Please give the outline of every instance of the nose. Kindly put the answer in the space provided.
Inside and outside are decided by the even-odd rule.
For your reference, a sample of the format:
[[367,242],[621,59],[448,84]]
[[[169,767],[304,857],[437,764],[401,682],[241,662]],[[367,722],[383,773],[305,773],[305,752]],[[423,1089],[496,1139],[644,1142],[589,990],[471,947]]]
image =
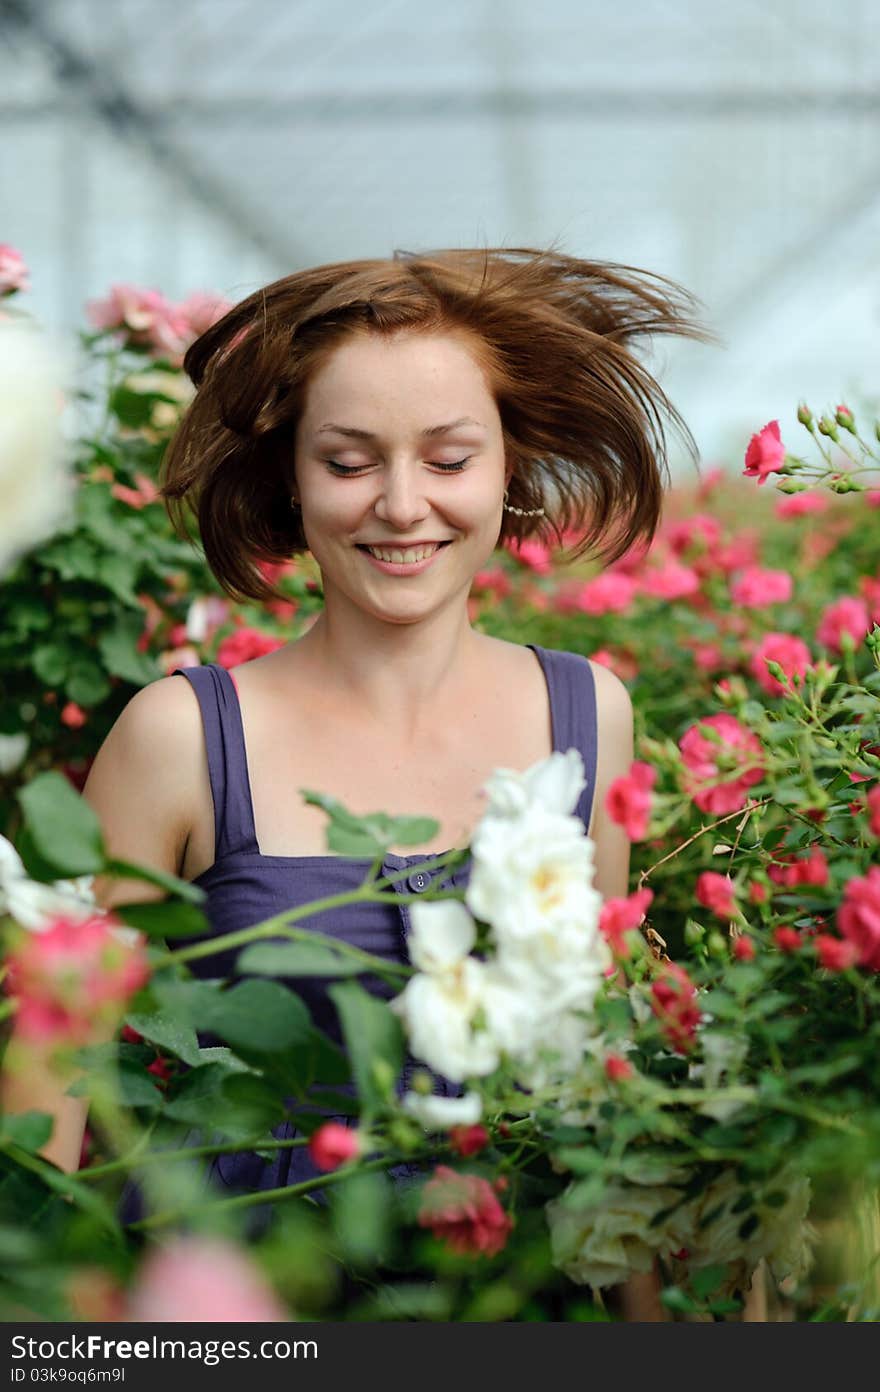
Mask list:
[[407,530],[430,514],[430,504],[424,493],[425,480],[422,471],[406,464],[382,470],[380,488],[374,503],[374,511],[379,519],[400,530]]

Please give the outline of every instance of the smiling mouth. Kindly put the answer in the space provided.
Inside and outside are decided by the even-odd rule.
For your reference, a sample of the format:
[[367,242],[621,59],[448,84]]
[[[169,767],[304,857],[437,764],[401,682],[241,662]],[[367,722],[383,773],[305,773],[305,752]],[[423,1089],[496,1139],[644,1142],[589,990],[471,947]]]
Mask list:
[[356,544],[358,549],[367,552],[379,560],[397,564],[414,564],[429,557],[441,548],[451,544],[451,539],[446,541],[376,546],[360,543]]

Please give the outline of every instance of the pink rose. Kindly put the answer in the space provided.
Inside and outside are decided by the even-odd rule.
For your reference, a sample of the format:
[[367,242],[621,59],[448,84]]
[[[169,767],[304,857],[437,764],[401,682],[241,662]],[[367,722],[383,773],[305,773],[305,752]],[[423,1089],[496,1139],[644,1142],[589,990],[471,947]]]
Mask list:
[[769,474],[777,472],[785,462],[785,449],[781,439],[778,420],[773,420],[752,436],[745,455],[745,468],[743,472],[745,476],[757,477],[760,485],[765,483]]
[[145,984],[150,973],[145,950],[139,939],[133,943],[116,936],[122,925],[110,914],[79,920],[56,917],[47,929],[26,934],[9,953],[7,982],[10,993],[18,1002],[13,1027],[18,1038],[61,1045],[85,1044],[101,1032],[102,1023],[119,1019],[129,998]]
[[737,961],[742,961],[746,962],[754,960],[756,954],[756,950],[754,942],[751,938],[745,935],[740,935],[733,940],[732,947],[732,954]]
[[784,953],[791,953],[801,949],[803,941],[800,932],[787,925],[780,925],[774,931],[773,937],[776,944]]
[[787,888],[802,885],[824,886],[829,882],[829,868],[825,854],[818,845],[813,845],[806,858],[796,856],[793,852],[774,852],[775,862],[767,866],[767,875],[774,883]]
[[337,1169],[341,1165],[354,1158],[361,1152],[361,1137],[357,1129],[338,1122],[326,1122],[313,1133],[308,1143],[308,1151],[313,1161],[319,1169],[326,1171]]
[[222,640],[217,651],[216,662],[227,669],[272,652],[284,646],[284,640],[243,625]]
[[453,1126],[449,1132],[450,1147],[462,1158],[466,1158],[483,1150],[489,1144],[490,1138],[489,1133],[483,1125],[479,1124]]
[[136,487],[132,488],[117,483],[113,484],[110,491],[113,496],[139,510],[149,503],[160,501],[160,493],[155,483],[149,476],[142,473],[138,473],[134,475]]
[[134,1322],[253,1323],[286,1322],[290,1318],[258,1266],[247,1254],[224,1239],[199,1235],[174,1236],[169,1242],[151,1251],[140,1268],[129,1296],[126,1318]]
[[665,533],[665,541],[678,556],[695,545],[708,550],[716,547],[720,541],[722,530],[720,521],[710,514],[698,513],[671,526]]
[[92,300],[87,303],[86,310],[90,322],[100,330],[118,332],[129,346],[142,346],[162,355],[180,356],[186,346],[189,335],[188,322],[159,291],[142,289],[129,285],[120,284],[112,286],[106,300]]
[[600,908],[599,927],[615,956],[627,960],[631,954],[627,936],[630,931],[638,928],[644,919],[647,910],[654,897],[653,891],[647,888],[643,888],[626,897],[612,897],[605,900]]
[[730,876],[707,870],[699,875],[696,883],[695,892],[697,900],[701,905],[708,908],[719,917],[728,919],[735,916],[738,911],[735,896],[735,886]]
[[505,543],[506,548],[510,551],[511,555],[525,566],[542,575],[549,574],[552,570],[552,557],[550,549],[547,545],[533,538],[529,538],[518,541],[514,538],[509,538]]
[[194,339],[200,336],[221,319],[233,307],[232,303],[216,293],[195,290],[175,306],[176,314],[186,325],[186,337]]
[[687,1054],[693,1049],[696,1038],[696,1029],[703,1015],[696,1003],[696,989],[685,970],[676,963],[668,962],[663,965],[662,973],[654,982],[651,989],[651,1007],[660,1024],[661,1030],[667,1042],[674,1051],[681,1054]]
[[790,634],[772,632],[765,635],[755,649],[749,664],[749,669],[765,692],[772,696],[786,695],[787,688],[771,674],[767,666],[767,658],[778,663],[789,679],[791,690],[796,689],[791,679],[797,674],[802,680],[812,663],[812,655],[807,645],[799,638]]
[[609,787],[605,799],[605,808],[614,823],[622,825],[630,841],[641,840],[646,836],[651,814],[651,790],[656,780],[656,769],[644,762],[636,760],[631,764],[629,773],[614,780]]
[[855,877],[847,882],[844,889],[844,900],[837,912],[837,925],[844,938],[855,950],[858,964],[870,970],[880,971],[880,866],[872,866],[864,877]]
[[632,1065],[624,1056],[614,1053],[609,1053],[606,1057],[604,1063],[604,1070],[607,1078],[613,1082],[622,1082],[633,1078],[634,1070]]
[[841,635],[848,631],[857,648],[872,627],[866,603],[862,598],[844,597],[826,607],[821,616],[817,634],[818,641],[838,652],[842,651]]
[[499,1203],[492,1185],[484,1178],[470,1174],[461,1174],[444,1165],[437,1165],[433,1177],[423,1186],[418,1222],[420,1226],[430,1228],[434,1236],[458,1255],[494,1256],[504,1248],[513,1225],[512,1220]]
[[813,941],[822,967],[834,972],[844,971],[855,965],[858,955],[858,949],[853,943],[836,938],[830,935],[818,934]]
[[829,503],[827,498],[820,493],[809,491],[783,496],[775,503],[774,511],[777,518],[788,518],[821,513],[827,510]]
[[21,254],[9,244],[0,244],[0,297],[4,297],[20,291],[25,291],[30,289],[28,269]]
[[[684,766],[683,788],[701,811],[719,814],[736,811],[745,805],[749,787],[760,781],[763,775],[763,756],[761,744],[757,737],[730,714],[723,712],[702,719],[688,729],[678,742]],[[721,737],[721,744],[713,743],[702,731],[707,725]],[[737,777],[729,778],[732,771]]]
[[700,577],[693,568],[671,559],[660,566],[645,571],[642,582],[642,590],[648,595],[669,601],[690,596],[700,590]]
[[611,612],[619,613],[628,610],[638,590],[638,584],[632,577],[621,572],[607,571],[582,585],[577,604],[579,609],[591,615],[600,615]]
[[788,602],[792,598],[793,588],[793,578],[789,572],[782,570],[772,570],[754,566],[742,571],[730,587],[731,599],[737,604],[752,608],[761,608],[771,604]]
[[507,572],[500,565],[492,568],[482,570],[476,573],[473,582],[474,589],[489,591],[499,599],[505,598],[512,591],[512,582]]
[[719,645],[712,643],[695,643],[692,649],[692,653],[695,665],[702,671],[709,673],[714,673],[728,665],[722,650]]
[[730,542],[717,548],[712,555],[718,570],[728,573],[758,564],[758,534],[752,530],[739,532]]

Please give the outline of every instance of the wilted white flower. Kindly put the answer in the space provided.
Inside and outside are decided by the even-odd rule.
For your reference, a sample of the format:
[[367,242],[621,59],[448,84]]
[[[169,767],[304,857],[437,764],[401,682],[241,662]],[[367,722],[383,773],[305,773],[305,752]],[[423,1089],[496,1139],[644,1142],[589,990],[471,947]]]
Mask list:
[[0,318],[0,576],[25,552],[56,530],[68,512],[74,485],[65,457],[61,427],[62,389],[62,369],[56,352],[51,349],[33,325],[5,315]]
[[[687,1270],[692,1271],[706,1265],[725,1264],[730,1268],[721,1289],[722,1293],[746,1289],[761,1260],[766,1259],[776,1279],[802,1276],[809,1267],[814,1233],[806,1221],[810,1199],[810,1186],[807,1178],[792,1171],[782,1172],[762,1186],[751,1209],[743,1209],[741,1202],[745,1188],[733,1168],[724,1169],[685,1209],[683,1216],[687,1225],[681,1246],[687,1251]],[[781,1201],[771,1205],[765,1201],[768,1194]]]
[[482,1115],[482,1100],[479,1093],[471,1091],[460,1097],[449,1097],[434,1095],[424,1095],[409,1091],[402,1098],[402,1108],[427,1130],[443,1130],[456,1125],[475,1125]]
[[[584,1191],[584,1181],[574,1181],[558,1199],[550,1200],[545,1207],[550,1232],[553,1263],[575,1282],[598,1288],[621,1283],[634,1271],[645,1272],[650,1270],[656,1255],[676,1251],[683,1246],[681,1208],[675,1206],[681,1195],[679,1190],[659,1184],[648,1186],[617,1184],[606,1185],[594,1198],[578,1198]],[[657,1226],[651,1222],[664,1209],[673,1210]]]

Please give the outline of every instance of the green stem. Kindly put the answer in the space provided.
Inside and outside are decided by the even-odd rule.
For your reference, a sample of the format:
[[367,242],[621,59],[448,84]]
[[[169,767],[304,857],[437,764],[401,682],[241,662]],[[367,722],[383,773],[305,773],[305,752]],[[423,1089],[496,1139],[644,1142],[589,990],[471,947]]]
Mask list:
[[97,1179],[121,1171],[126,1171],[134,1161],[140,1166],[160,1161],[164,1163],[175,1160],[252,1151],[265,1151],[304,1146],[308,1144],[308,1137],[304,1137],[266,1140],[258,1136],[248,1141],[235,1144],[204,1145],[167,1150],[157,1149],[138,1156],[132,1153],[113,1161],[89,1168],[80,1172],[78,1178],[83,1181]]

